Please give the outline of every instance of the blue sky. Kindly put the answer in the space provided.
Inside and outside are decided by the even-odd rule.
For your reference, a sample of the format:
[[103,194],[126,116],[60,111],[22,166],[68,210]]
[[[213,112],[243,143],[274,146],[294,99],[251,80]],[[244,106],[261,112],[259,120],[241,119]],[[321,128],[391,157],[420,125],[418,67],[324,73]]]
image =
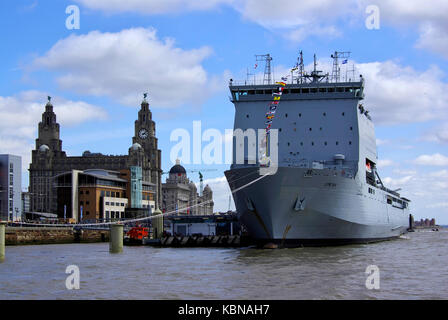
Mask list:
[[[162,154],[163,169],[168,171],[172,164],[168,153],[175,143],[170,142],[170,133],[178,127],[192,132],[192,121],[201,120],[203,130],[214,127],[222,132],[233,126],[234,109],[228,98],[228,78],[245,79],[246,68],[253,70],[255,54],[271,53],[276,76],[293,66],[300,50],[304,52],[306,64],[311,64],[314,52],[318,56],[320,67],[329,72],[329,56],[334,50],[352,52],[350,60],[366,78],[366,105],[371,111],[376,127],[381,177],[392,189],[402,188],[402,194],[413,200],[413,212],[416,218],[435,217],[439,222],[448,224],[448,108],[448,23],[443,15],[448,11],[448,5],[443,1],[434,0],[430,6],[421,1],[379,1],[349,0],[342,3],[328,0],[301,1],[283,0],[215,0],[206,2],[191,0],[73,0],[69,1],[31,0],[17,0],[0,2],[1,40],[0,60],[2,64],[0,82],[0,152],[22,155],[24,169],[28,167],[39,120],[48,95],[52,96],[61,129],[64,150],[70,155],[78,155],[87,150],[109,154],[126,154],[131,144],[134,124],[143,92],[148,91]],[[203,168],[217,171],[206,171],[205,178],[214,190],[217,210],[227,210],[229,191],[222,173],[229,165],[186,165],[187,169]],[[66,7],[75,4],[80,8],[80,30],[66,29]],[[376,4],[380,14],[380,28],[372,31],[366,27],[366,6]],[[28,175],[23,176],[23,188],[28,186]],[[190,176],[197,183],[196,173]]]

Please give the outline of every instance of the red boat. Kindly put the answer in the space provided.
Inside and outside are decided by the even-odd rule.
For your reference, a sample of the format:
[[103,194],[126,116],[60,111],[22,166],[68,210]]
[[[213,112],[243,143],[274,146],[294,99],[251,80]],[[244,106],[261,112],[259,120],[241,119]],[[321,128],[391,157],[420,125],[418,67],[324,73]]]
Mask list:
[[137,226],[130,229],[126,234],[124,238],[124,244],[127,245],[142,245],[143,243],[143,238],[148,237],[149,233],[149,229],[144,227]]

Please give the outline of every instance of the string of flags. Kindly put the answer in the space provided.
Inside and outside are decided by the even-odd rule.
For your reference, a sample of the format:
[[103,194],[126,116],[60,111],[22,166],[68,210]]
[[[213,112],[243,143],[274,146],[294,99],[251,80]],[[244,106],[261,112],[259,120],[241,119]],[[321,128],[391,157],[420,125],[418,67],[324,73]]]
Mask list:
[[[272,93],[273,97],[273,101],[269,102],[269,110],[266,112],[265,117],[266,118],[265,123],[266,127],[264,136],[261,141],[260,149],[260,166],[268,166],[270,161],[268,154],[268,139],[273,120],[275,116],[283,91],[284,87],[286,86],[286,82],[277,82],[274,84],[278,85],[277,91]],[[282,80],[288,78],[282,77]]]

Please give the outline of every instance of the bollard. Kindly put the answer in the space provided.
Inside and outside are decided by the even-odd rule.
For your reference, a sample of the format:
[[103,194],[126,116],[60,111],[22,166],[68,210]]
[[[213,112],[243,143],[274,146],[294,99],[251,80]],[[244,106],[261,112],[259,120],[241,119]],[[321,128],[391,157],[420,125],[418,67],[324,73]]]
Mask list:
[[5,236],[6,222],[0,222],[0,262],[3,262],[5,257],[5,241],[6,243]]
[[121,253],[123,250],[123,232],[124,226],[121,224],[112,224],[110,230],[110,253]]
[[158,217],[156,217],[152,219],[152,223],[154,235],[154,239],[161,239],[163,235],[164,227],[164,222],[162,214],[162,212],[160,209],[156,209],[153,214],[153,216],[161,215]]

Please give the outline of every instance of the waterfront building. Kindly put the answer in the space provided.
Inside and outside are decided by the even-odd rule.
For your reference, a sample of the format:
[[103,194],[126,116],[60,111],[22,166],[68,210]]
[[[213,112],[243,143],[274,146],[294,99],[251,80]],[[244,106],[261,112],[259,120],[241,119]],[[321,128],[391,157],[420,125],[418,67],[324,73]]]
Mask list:
[[[88,221],[109,221],[115,219],[126,218],[126,208],[139,208],[155,210],[155,196],[157,191],[155,185],[142,180],[141,171],[141,167],[132,167],[129,169],[118,171],[114,171],[98,169],[91,169],[82,171],[76,170],[60,174],[55,179],[55,185],[57,197],[57,214],[58,218],[68,220],[73,222]],[[139,184],[138,188],[135,184]]]
[[19,156],[7,154],[2,154],[0,157],[0,220],[5,221],[20,221],[22,214],[22,203],[21,199],[22,185],[22,164],[21,157]]
[[188,179],[185,168],[181,165],[179,160],[177,160],[175,165],[169,170],[169,176],[162,185],[163,198],[162,205],[163,212],[173,212],[174,215],[212,215],[214,206],[213,199],[213,193],[210,187],[206,185],[202,192],[199,189],[199,195],[196,185]]
[[[92,177],[92,173],[85,170],[92,169],[96,170],[100,169],[117,172],[130,171],[132,167],[139,167],[141,171],[141,181],[143,186],[154,191],[153,198],[155,208],[159,208],[161,203],[161,152],[158,148],[158,140],[156,136],[156,127],[145,95],[138,113],[138,118],[135,122],[135,133],[127,155],[105,155],[88,151],[84,152],[82,156],[67,156],[62,147],[62,140],[60,140],[60,127],[56,120],[56,116],[54,112],[50,96],[45,107],[45,111],[42,115],[42,119],[38,126],[38,137],[36,141],[35,148],[32,152],[32,161],[29,168],[29,178],[30,204],[32,212],[48,212],[61,214],[61,207],[57,196],[58,191],[54,183],[54,178],[62,174],[73,174],[73,172],[81,171],[81,177]],[[92,217],[104,214],[98,209],[93,207],[88,211]],[[142,202],[148,204],[150,200],[146,193]],[[77,216],[75,211],[73,218]]]

